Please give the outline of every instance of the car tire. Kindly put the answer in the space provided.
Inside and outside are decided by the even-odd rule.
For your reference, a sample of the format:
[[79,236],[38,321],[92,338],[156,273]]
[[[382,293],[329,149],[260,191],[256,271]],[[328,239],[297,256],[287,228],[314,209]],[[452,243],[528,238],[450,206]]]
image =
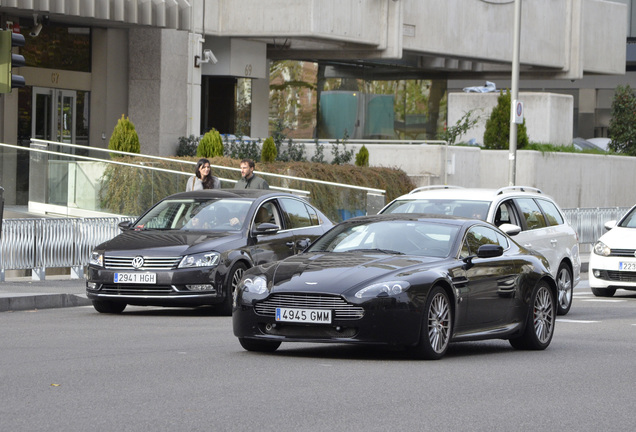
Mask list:
[[117,302],[106,300],[92,300],[92,303],[95,310],[100,313],[118,314],[123,312],[127,305],[126,303]]
[[591,288],[592,293],[596,296],[599,297],[611,297],[615,294],[616,290],[615,288]]
[[247,338],[239,338],[239,342],[244,349],[248,351],[257,352],[274,352],[281,345],[281,341],[270,341],[258,340]]
[[445,354],[448,348],[451,337],[453,314],[449,297],[445,290],[438,286],[431,288],[425,304],[419,343],[413,351],[417,358],[429,360],[437,360],[442,358]]
[[527,315],[525,327],[521,336],[509,339],[509,343],[516,349],[535,350],[545,350],[549,345],[553,336],[556,317],[556,302],[552,291],[545,281],[540,281],[534,289],[532,294],[530,306],[530,313]]
[[573,281],[572,272],[567,264],[562,263],[559,268],[556,279],[557,285],[557,315],[566,315],[570,310],[573,300]]
[[243,262],[238,262],[233,265],[227,277],[224,289],[225,291],[225,298],[221,304],[220,309],[221,314],[228,316],[232,316],[233,299],[234,293],[247,267]]

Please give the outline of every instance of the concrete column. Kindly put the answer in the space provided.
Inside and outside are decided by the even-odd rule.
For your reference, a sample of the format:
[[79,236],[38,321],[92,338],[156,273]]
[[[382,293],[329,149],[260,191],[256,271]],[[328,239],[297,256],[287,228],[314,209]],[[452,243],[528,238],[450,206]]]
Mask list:
[[178,137],[187,136],[188,128],[188,67],[193,60],[189,58],[189,36],[187,32],[152,28],[135,28],[129,30],[129,118],[134,123],[140,139],[141,153],[165,156],[176,155]]
[[578,120],[578,124],[577,135],[582,138],[590,138],[594,137],[594,129],[596,122],[596,118],[595,114],[596,110],[596,102],[597,98],[596,89],[582,88],[579,89]]

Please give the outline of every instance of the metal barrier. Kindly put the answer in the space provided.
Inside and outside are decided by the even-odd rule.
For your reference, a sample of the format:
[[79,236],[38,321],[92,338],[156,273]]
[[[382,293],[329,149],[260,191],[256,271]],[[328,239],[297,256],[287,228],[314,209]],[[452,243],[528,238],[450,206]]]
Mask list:
[[[98,217],[94,218],[42,218],[8,219],[3,220],[0,235],[0,281],[5,281],[5,270],[32,270],[32,279],[44,281],[46,268],[71,268],[71,278],[83,278],[83,268],[88,264],[91,250],[99,244],[116,236],[119,232],[118,224],[123,221],[134,221],[133,217]],[[580,246],[589,247],[605,232],[604,223],[610,220],[617,220],[628,211],[630,207],[615,207],[611,208],[580,208],[563,210],[568,221],[578,233]]]
[[620,219],[631,207],[613,207],[611,208],[586,208],[564,209],[564,213],[566,218],[570,224],[576,231],[579,237],[579,245],[591,247],[605,232],[604,224],[608,221]]
[[82,278],[84,266],[88,265],[91,250],[99,244],[116,236],[119,232],[118,224],[123,221],[132,221],[136,218],[126,217],[99,217],[95,218],[37,218],[7,219],[3,220],[0,250],[0,282],[5,280],[5,270],[32,270],[32,280],[44,280],[46,268],[71,268],[71,278]]

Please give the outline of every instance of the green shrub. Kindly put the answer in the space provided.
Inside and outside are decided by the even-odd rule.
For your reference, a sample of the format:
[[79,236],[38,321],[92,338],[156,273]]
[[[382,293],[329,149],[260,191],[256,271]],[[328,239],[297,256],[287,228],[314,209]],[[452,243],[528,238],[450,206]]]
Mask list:
[[278,153],[273,137],[268,137],[263,143],[261,154],[261,161],[267,163],[275,161]]
[[202,137],[197,148],[196,156],[198,157],[209,158],[219,156],[223,156],[224,152],[224,148],[222,140],[220,135],[218,131],[213,128]]
[[[494,107],[489,119],[487,121],[483,140],[484,148],[489,149],[509,149],[510,133],[511,99],[511,94],[507,91],[501,91],[499,96],[497,105]],[[517,125],[517,149],[521,149],[527,146],[529,142],[527,134],[525,118],[522,124]]]
[[609,136],[611,140],[608,147],[611,151],[636,157],[636,97],[632,89],[629,85],[624,86],[620,85],[616,87],[614,96],[611,107],[612,116],[610,120],[609,129]]
[[355,161],[355,165],[358,166],[364,167],[369,166],[369,153],[367,148],[363,145],[360,149],[358,153],[356,155]]
[[199,138],[194,136],[193,134],[188,137],[178,137],[178,146],[176,156],[180,157],[187,156],[196,156],[196,154],[199,142]]
[[279,153],[277,160],[282,162],[297,161],[306,161],[305,152],[305,144],[301,143],[294,143],[292,138],[289,138],[287,144],[287,148],[284,150],[281,143],[280,149],[283,149]]
[[261,150],[259,146],[260,141],[252,140],[244,141],[242,138],[238,139],[230,139],[226,136],[224,139],[224,156],[229,158],[242,160],[243,159],[250,159],[256,162],[260,162]]
[[[122,114],[122,116],[117,123],[110,138],[108,148],[111,150],[128,152],[133,153],[140,153],[140,142],[133,123],[129,119]],[[118,156],[114,154],[110,156]]]

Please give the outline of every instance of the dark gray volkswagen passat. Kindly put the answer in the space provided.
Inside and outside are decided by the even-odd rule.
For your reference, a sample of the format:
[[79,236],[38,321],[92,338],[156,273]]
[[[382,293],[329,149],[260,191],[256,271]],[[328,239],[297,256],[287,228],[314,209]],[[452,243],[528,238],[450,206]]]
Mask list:
[[414,214],[391,214],[354,218],[340,223],[302,253],[279,262],[264,264],[246,271],[236,291],[233,315],[233,330],[243,348],[250,351],[274,351],[284,342],[319,342],[373,344],[408,347],[420,358],[439,359],[446,353],[450,342],[489,339],[506,339],[514,348],[542,350],[550,344],[555,327],[557,285],[547,266],[547,260],[536,252],[520,246],[495,226],[481,220]]
[[306,201],[291,194],[249,190],[205,190],[175,194],[160,201],[133,223],[122,223],[123,232],[111,240],[97,246],[91,254],[87,275],[87,295],[97,311],[105,313],[121,313],[127,305],[193,307],[205,305],[218,305],[223,313],[231,314],[232,293],[247,268],[295,255],[334,225],[326,216]]

